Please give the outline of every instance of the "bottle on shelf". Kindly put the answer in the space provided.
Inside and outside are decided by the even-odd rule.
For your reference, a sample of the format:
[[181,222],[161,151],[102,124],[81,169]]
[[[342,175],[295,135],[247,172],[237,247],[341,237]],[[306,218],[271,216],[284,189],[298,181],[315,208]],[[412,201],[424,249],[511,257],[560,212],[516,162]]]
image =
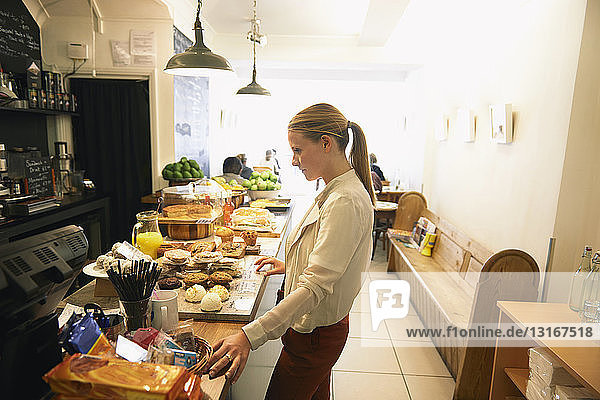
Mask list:
[[569,307],[574,311],[579,312],[583,302],[582,298],[583,292],[583,284],[591,269],[592,246],[585,246],[583,254],[577,269],[572,279],[569,300]]
[[591,271],[587,275],[583,283],[582,296],[580,306],[580,310],[582,310],[584,305],[585,301],[600,301],[600,251],[595,253],[592,259],[592,264]]

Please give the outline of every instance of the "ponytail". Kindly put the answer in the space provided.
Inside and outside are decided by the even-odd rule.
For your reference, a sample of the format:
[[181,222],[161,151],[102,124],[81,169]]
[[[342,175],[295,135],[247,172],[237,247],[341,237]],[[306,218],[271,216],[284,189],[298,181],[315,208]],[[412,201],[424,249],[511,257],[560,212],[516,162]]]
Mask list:
[[364,133],[358,124],[348,121],[348,128],[352,130],[353,134],[353,140],[350,155],[350,162],[351,164],[368,193],[371,199],[372,204],[375,205],[376,199],[372,182],[371,174],[370,170],[366,140]]

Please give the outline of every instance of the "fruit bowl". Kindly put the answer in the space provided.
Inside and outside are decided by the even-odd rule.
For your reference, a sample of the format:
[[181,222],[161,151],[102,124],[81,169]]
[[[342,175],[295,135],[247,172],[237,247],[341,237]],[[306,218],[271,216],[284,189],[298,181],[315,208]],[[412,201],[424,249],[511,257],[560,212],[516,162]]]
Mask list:
[[269,199],[276,198],[281,190],[248,190],[247,192],[251,200],[264,199]]

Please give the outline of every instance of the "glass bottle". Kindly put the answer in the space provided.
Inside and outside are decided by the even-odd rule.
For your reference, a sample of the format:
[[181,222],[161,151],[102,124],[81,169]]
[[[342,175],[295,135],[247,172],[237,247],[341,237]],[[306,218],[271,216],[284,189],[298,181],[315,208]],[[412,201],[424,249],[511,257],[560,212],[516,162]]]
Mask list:
[[583,283],[585,279],[591,270],[591,264],[592,246],[585,246],[583,254],[578,267],[572,279],[569,300],[569,306],[573,311],[578,312],[580,311],[580,307],[582,303]]
[[579,308],[581,311],[586,300],[592,301],[596,301],[600,300],[600,252],[596,252],[592,260],[592,266],[591,270],[587,275],[583,283],[583,287],[581,301]]
[[136,214],[137,222],[134,226],[132,233],[132,245],[144,253],[151,256],[153,259],[157,259],[157,249],[163,242],[163,238],[158,225],[158,213],[155,211],[149,211]]

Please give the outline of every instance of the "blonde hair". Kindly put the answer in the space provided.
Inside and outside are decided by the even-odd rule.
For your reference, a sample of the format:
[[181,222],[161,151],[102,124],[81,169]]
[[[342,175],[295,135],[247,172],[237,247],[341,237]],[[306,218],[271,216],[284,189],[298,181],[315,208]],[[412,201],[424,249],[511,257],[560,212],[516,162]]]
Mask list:
[[358,124],[350,121],[335,107],[329,104],[323,103],[318,103],[304,109],[294,116],[288,125],[288,131],[296,132],[313,141],[319,141],[322,135],[331,135],[343,152],[346,148],[350,139],[348,130],[351,129],[353,133],[353,140],[350,155],[350,162],[370,197],[373,205],[376,200],[371,177],[366,139],[364,133]]

